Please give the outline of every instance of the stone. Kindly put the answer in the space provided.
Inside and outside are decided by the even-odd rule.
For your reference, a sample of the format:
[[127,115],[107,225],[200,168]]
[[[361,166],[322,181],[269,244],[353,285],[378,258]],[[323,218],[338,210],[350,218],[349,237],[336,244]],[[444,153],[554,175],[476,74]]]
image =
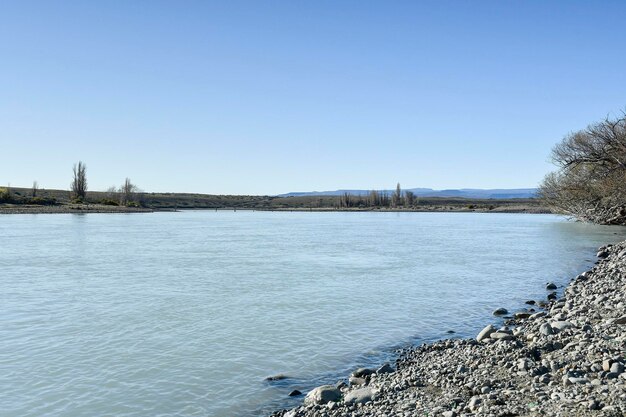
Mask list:
[[289,378],[289,377],[283,374],[277,374],[279,375],[270,376],[266,378],[265,377],[265,381],[271,381],[269,382],[275,381],[279,381],[284,380]]
[[394,370],[389,363],[386,363],[376,370],[377,375],[378,374],[393,373],[394,371]]
[[573,384],[589,384],[590,382],[587,378],[581,377],[569,377],[569,381]]
[[513,336],[509,333],[498,331],[491,333],[490,338],[497,340],[513,340]]
[[499,308],[495,310],[494,310],[492,314],[495,316],[499,316],[508,314],[508,310],[504,308]]
[[349,385],[352,386],[358,386],[365,385],[367,381],[366,380],[365,378],[356,377],[354,376],[350,376],[349,379]]
[[340,390],[334,386],[330,385],[324,385],[319,387],[315,388],[309,392],[305,398],[305,404],[325,404],[331,401],[336,402],[340,400],[342,395]]
[[600,403],[596,400],[594,399],[590,399],[588,403],[588,409],[591,410],[598,410],[600,405]]
[[517,368],[521,371],[527,371],[529,368],[530,370],[530,364],[528,360],[524,359],[520,359],[517,364]]
[[622,325],[626,324],[626,316],[621,316],[623,317],[618,318],[613,321],[613,324]]
[[455,411],[451,410],[450,410],[442,413],[442,416],[445,417],[457,417],[457,413]]
[[557,288],[556,284],[555,284],[551,282],[547,284],[546,285],[546,290],[556,290]]
[[367,368],[358,368],[358,369],[351,373],[352,376],[361,378],[367,376],[368,376],[374,373],[374,370]]
[[561,331],[574,327],[574,326],[571,322],[567,321],[556,321],[551,323],[550,322],[551,327],[556,330]]
[[475,411],[480,405],[482,402],[482,400],[478,397],[472,397],[469,402],[468,407],[469,407],[471,411]]
[[624,365],[618,362],[614,362],[611,366],[609,371],[612,373],[620,374],[624,372]]
[[375,393],[373,389],[368,387],[366,388],[362,388],[351,391],[347,393],[344,399],[344,403],[349,404],[364,404],[370,401],[375,398]]
[[287,395],[291,397],[298,396],[302,395],[302,392],[296,389],[294,390],[293,390]]
[[552,335],[554,334],[554,331],[552,327],[549,323],[545,323],[541,325],[539,331],[541,334],[545,336]]
[[495,332],[496,330],[494,326],[492,325],[488,325],[477,335],[476,340],[479,342],[489,338],[491,334]]

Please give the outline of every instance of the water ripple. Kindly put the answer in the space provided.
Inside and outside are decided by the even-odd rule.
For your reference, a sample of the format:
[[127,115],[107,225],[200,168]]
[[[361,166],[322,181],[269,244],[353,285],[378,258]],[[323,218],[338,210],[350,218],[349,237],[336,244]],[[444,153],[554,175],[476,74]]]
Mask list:
[[[0,409],[5,417],[114,415],[123,417],[256,415],[290,403],[286,395],[293,388],[304,389],[339,378],[356,366],[380,363],[399,345],[440,337],[452,328],[459,336],[475,332],[497,307],[519,308],[528,297],[545,297],[543,285],[548,280],[562,283],[586,266],[581,260],[592,256],[595,246],[626,238],[622,229],[568,223],[554,216],[392,213],[315,213],[191,212],[144,215],[108,215],[0,216]],[[283,373],[291,378],[276,383],[264,382],[264,377]]]

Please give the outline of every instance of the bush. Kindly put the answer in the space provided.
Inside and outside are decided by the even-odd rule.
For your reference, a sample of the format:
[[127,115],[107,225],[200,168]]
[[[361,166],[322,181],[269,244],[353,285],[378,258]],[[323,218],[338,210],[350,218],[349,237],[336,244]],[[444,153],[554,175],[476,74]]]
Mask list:
[[5,188],[0,188],[0,203],[8,203],[13,202],[14,199],[13,198],[9,189]]
[[29,204],[38,205],[55,205],[56,203],[56,199],[47,197],[46,198],[42,197],[34,197],[27,200],[28,205]]
[[100,204],[104,205],[113,206],[119,206],[119,203],[116,201],[112,199],[102,199],[100,202]]
[[84,204],[84,200],[82,198],[78,197],[76,198],[74,198],[71,200],[70,201],[71,204]]

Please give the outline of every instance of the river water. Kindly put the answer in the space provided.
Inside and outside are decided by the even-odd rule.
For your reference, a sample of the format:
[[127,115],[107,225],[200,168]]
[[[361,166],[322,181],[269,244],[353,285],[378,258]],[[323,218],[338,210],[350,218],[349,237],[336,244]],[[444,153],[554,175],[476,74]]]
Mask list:
[[[5,417],[52,416],[258,416],[288,405],[287,393],[294,388],[305,390],[317,384],[332,383],[355,366],[376,364],[390,358],[395,347],[446,336],[449,329],[457,336],[471,336],[494,318],[490,314],[496,307],[521,308],[525,300],[546,298],[545,283],[552,280],[561,286],[594,262],[597,246],[626,239],[626,228],[596,226],[574,223],[553,215],[449,213],[349,213],[192,211],[179,213],[58,215],[0,215],[0,414]],[[281,373],[291,378],[275,383],[265,382],[264,377]]]

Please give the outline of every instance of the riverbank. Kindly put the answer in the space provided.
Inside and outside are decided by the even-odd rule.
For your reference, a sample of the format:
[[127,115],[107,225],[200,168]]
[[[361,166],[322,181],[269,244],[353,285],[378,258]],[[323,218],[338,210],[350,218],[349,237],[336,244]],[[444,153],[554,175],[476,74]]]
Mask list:
[[[135,194],[133,199],[139,206],[157,211],[170,210],[204,209],[289,211],[293,210],[310,211],[411,211],[425,212],[432,211],[442,212],[455,211],[470,212],[474,211],[485,212],[538,212],[545,213],[550,211],[538,198],[497,198],[425,197],[418,198],[408,207],[391,207],[390,205],[372,206],[364,200],[355,201],[350,207],[344,207],[340,195],[299,196],[225,195],[218,195],[187,193],[141,193]],[[38,189],[36,198],[48,201],[54,209],[42,209],[38,212],[48,210],[59,210],[59,206],[72,206],[71,194],[66,190]],[[117,193],[89,191],[85,200],[90,205],[100,205],[104,202],[116,202],[121,199]],[[11,187],[11,206],[29,205],[33,198],[31,189]],[[111,212],[111,205],[104,207],[103,212]],[[0,204],[0,212],[8,212],[2,208],[6,204]],[[22,209],[32,213],[36,209]]]
[[22,204],[16,205],[10,204],[0,205],[0,214],[56,214],[79,213],[152,213],[154,210],[147,208],[119,206],[113,206],[98,204],[70,204],[48,205],[28,205]]
[[416,212],[421,213],[425,212],[466,213],[507,213],[518,214],[522,213],[535,214],[553,214],[551,210],[543,206],[535,206],[522,204],[518,205],[496,206],[475,206],[471,205],[446,205],[420,206],[409,208],[318,208],[308,207],[259,209],[257,211],[265,211],[316,212]]
[[558,298],[555,287],[549,286],[548,300],[529,301],[527,311],[516,312],[504,321],[507,326],[497,329],[492,325],[487,326],[475,339],[443,341],[403,350],[394,367],[384,367],[378,370],[359,369],[350,376],[349,385],[341,383],[316,388],[308,393],[302,406],[273,413],[274,417],[343,416],[441,416],[445,417],[468,416],[624,416],[626,412],[626,374],[624,370],[626,354],[626,241],[619,244],[601,248],[598,254],[600,260],[592,269],[576,277]]
[[297,208],[263,208],[259,209],[249,208],[181,208],[177,209],[169,208],[154,208],[113,206],[98,204],[69,204],[47,205],[22,205],[6,204],[0,206],[0,214],[51,214],[84,213],[148,213],[166,211],[222,210],[294,212],[412,212],[467,213],[506,213],[551,214],[550,210],[539,206],[535,207],[523,206],[504,206],[493,209],[485,208],[470,208],[463,206],[428,206],[420,208]]

